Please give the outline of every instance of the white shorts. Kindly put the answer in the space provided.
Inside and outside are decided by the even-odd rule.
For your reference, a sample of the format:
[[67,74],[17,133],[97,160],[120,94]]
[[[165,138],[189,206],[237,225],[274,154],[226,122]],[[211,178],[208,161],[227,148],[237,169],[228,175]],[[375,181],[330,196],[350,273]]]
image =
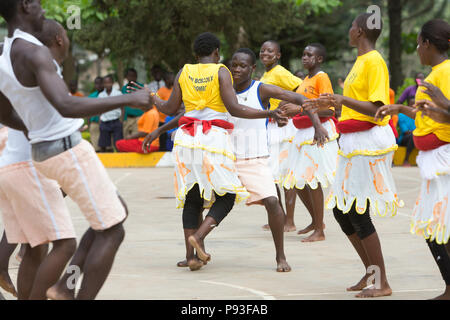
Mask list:
[[64,201],[63,196],[58,184],[54,181],[48,179],[35,169],[31,161],[14,164],[0,169],[0,208],[2,213],[7,239],[9,243],[19,244],[30,244],[31,247],[63,239],[77,238],[76,237],[70,214]]

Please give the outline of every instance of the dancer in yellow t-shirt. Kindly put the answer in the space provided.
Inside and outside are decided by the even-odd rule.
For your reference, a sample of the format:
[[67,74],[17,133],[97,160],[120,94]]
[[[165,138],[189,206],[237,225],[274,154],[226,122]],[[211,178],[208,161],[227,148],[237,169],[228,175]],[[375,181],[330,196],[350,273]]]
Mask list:
[[[449,111],[444,109],[450,97],[450,62],[448,56],[450,33],[450,25],[443,20],[436,19],[428,22],[423,26],[417,40],[418,44],[417,51],[422,64],[432,67],[432,71],[425,80],[426,87],[420,86],[416,94],[416,106],[420,106],[419,111],[413,107],[398,105],[383,106],[377,113],[378,117],[403,113],[416,120],[416,128],[413,134],[416,147],[420,150],[417,162],[420,169],[422,180],[422,187],[412,215],[411,232],[424,237],[439,268],[446,285],[446,291],[436,299],[450,299],[450,258],[445,244],[449,245],[450,233],[450,123],[438,116],[439,123],[426,115],[427,102],[434,98],[441,105],[442,111]],[[421,111],[425,109],[425,114]]]
[[[302,80],[294,75],[289,71],[279,64],[281,53],[280,45],[276,41],[270,40],[263,43],[260,52],[260,61],[264,64],[266,71],[261,79],[261,83],[277,86],[285,90],[292,91],[296,91],[302,82]],[[290,119],[289,124],[281,128],[274,122],[269,122],[267,126],[268,130],[270,158],[269,160],[274,178],[275,183],[279,183],[282,177],[282,172],[286,170],[287,166],[287,159],[286,155],[294,137],[296,130]],[[294,190],[285,190],[286,219],[285,224],[285,231],[290,232],[295,231],[296,227],[294,223],[294,215],[296,199],[296,194]],[[272,111],[279,107],[281,100],[271,99],[269,104]],[[280,190],[277,185],[277,189],[281,206],[281,197]],[[266,225],[262,227],[267,230],[270,226]]]

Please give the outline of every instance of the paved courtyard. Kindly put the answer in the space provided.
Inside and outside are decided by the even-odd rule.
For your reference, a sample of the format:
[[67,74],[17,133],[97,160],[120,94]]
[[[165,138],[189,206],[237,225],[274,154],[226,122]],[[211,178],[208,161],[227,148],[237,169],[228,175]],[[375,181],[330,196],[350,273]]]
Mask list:
[[[175,209],[175,200],[173,196],[173,169],[167,168],[149,169],[113,169],[107,170],[128,204],[131,214],[125,225],[126,239],[122,245],[109,278],[99,295],[98,299],[150,299],[177,300],[228,299],[233,300],[248,299],[252,300],[271,299],[283,300],[302,299],[354,299],[354,294],[345,292],[345,288],[356,283],[363,275],[364,269],[355,252],[328,210],[325,215],[327,241],[316,243],[301,243],[302,236],[288,232],[285,237],[286,254],[293,271],[285,274],[276,273],[274,246],[270,232],[261,230],[261,226],[268,222],[264,207],[247,207],[241,204],[235,208],[219,229],[213,231],[206,241],[207,251],[212,254],[212,261],[202,270],[195,272],[176,267],[176,262],[183,259],[185,249],[181,219],[181,211]],[[393,296],[383,299],[429,299],[443,292],[444,284],[424,240],[409,233],[409,217],[420,186],[419,172],[417,168],[395,168],[394,173],[400,197],[405,201],[405,206],[395,218],[373,218],[381,239],[389,280],[394,292]],[[71,200],[67,200],[79,237],[88,225],[78,208]],[[295,220],[298,230],[310,224],[310,216],[298,199]],[[13,255],[10,266],[10,272],[15,281],[18,265]],[[3,292],[6,299],[14,298]]]

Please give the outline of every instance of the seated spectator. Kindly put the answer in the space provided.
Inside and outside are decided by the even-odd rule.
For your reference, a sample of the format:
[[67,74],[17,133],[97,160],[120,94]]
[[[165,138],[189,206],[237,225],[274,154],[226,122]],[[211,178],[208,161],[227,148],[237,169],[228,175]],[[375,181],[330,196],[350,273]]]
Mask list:
[[[164,78],[165,86],[159,89],[157,93],[159,97],[163,100],[168,101],[172,93],[175,77],[174,73],[168,72],[164,74]],[[167,143],[169,139],[168,133],[163,133],[160,137],[160,150],[163,151],[169,151],[167,150],[166,149]],[[163,113],[159,112],[159,126],[161,126],[165,124],[166,119],[166,115]]]
[[[114,150],[111,146],[111,138],[114,142],[113,147],[119,140],[123,139],[123,128],[122,123],[120,119],[122,114],[121,107],[102,114],[100,117],[100,129],[99,146],[102,152],[111,152]],[[123,94],[118,90],[113,88],[114,81],[112,75],[109,75],[104,78],[104,90],[99,94],[98,98],[102,98],[118,96]]]
[[401,113],[398,116],[398,123],[400,130],[399,138],[398,139],[398,144],[407,148],[405,160],[403,166],[411,166],[408,160],[412,151],[414,150],[415,144],[414,146],[413,132],[416,128],[415,124],[415,120]]
[[[144,152],[142,149],[143,142],[145,137],[150,133],[157,129],[159,124],[159,111],[154,107],[145,113],[138,121],[138,132],[127,139],[120,140],[116,142],[116,147],[119,152],[128,152],[139,153],[143,154]],[[155,152],[159,151],[159,139],[155,139],[151,145],[150,152]]]

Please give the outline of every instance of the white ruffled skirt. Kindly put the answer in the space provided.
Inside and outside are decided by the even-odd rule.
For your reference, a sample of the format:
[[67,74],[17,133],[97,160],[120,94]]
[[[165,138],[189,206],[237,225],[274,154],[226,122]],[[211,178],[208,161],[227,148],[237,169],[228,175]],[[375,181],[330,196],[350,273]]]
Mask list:
[[335,180],[330,193],[326,201],[326,206],[329,210],[335,207],[347,214],[356,202],[356,209],[359,214],[363,214],[367,209],[367,203],[373,212],[381,216],[392,216],[396,215],[398,208],[403,206],[403,202],[399,200],[391,170],[394,153],[397,147],[394,134],[389,126],[376,126],[371,129],[366,131],[346,134],[342,134],[339,143],[340,147],[339,156]]
[[449,203],[450,193],[450,143],[430,151],[420,151],[417,160],[420,170],[422,178],[421,190],[413,211],[411,223],[411,232],[430,240],[435,241],[439,244],[447,244],[450,237],[450,207]]
[[302,129],[297,129],[293,142],[289,145],[288,154],[287,165],[281,175],[280,184],[287,189],[294,189],[292,188],[303,189],[307,185],[313,189],[318,189],[319,182],[325,188],[333,184],[336,172],[339,147],[337,141],[339,135],[336,130],[336,126],[332,120],[322,123],[327,132],[330,139],[323,147],[312,145],[314,138],[315,131],[314,127]]
[[175,193],[177,201],[177,208],[183,208],[186,196],[193,187],[198,184],[202,198],[207,202],[214,201],[214,192],[221,196],[227,193],[236,194],[236,202],[238,203],[248,198],[249,194],[243,186],[238,177],[235,166],[235,157],[229,135],[228,131],[219,127],[213,126],[207,134],[203,134],[202,125],[198,125],[194,138],[180,129],[176,133],[172,155],[175,163]]
[[281,128],[277,124],[273,122],[269,122],[267,126],[268,134],[269,151],[270,155],[269,159],[269,163],[274,179],[275,183],[279,183],[281,181],[283,172],[287,169],[288,163],[288,154],[297,130],[293,123],[292,119],[290,119],[287,125]]

